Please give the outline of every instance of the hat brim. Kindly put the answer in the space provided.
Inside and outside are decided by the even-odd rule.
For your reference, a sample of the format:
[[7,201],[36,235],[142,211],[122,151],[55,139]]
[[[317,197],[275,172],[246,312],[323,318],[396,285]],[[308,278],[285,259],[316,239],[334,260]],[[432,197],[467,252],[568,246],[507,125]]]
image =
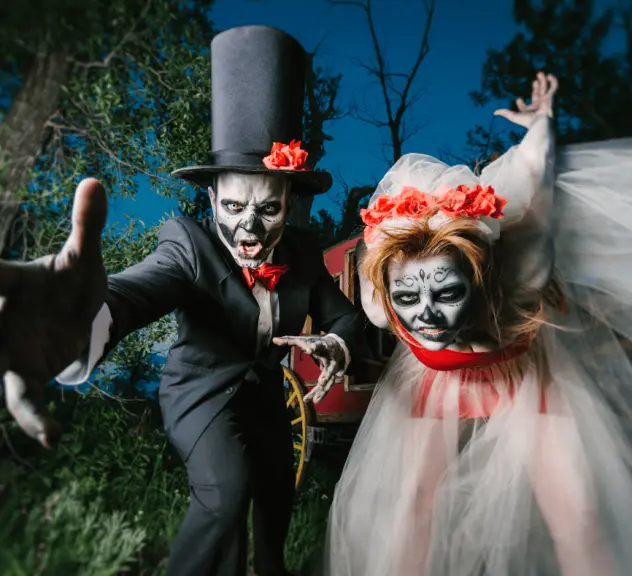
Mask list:
[[217,174],[223,172],[234,172],[248,174],[276,174],[288,176],[298,186],[293,186],[293,190],[299,195],[310,196],[325,193],[331,188],[333,182],[330,174],[325,171],[301,170],[270,170],[266,168],[223,165],[203,165],[181,168],[173,171],[171,175],[185,180],[205,189],[212,185]]

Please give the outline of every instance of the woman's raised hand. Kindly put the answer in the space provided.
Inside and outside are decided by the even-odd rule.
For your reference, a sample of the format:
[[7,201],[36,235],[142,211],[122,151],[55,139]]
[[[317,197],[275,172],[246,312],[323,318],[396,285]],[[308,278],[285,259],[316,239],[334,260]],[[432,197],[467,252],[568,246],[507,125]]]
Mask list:
[[512,122],[528,129],[538,115],[546,114],[551,117],[553,116],[553,108],[554,96],[558,88],[558,81],[556,77],[539,72],[534,80],[532,90],[531,103],[527,105],[522,98],[518,98],[516,102],[518,110],[516,111],[505,109],[495,110],[494,115],[503,117]]

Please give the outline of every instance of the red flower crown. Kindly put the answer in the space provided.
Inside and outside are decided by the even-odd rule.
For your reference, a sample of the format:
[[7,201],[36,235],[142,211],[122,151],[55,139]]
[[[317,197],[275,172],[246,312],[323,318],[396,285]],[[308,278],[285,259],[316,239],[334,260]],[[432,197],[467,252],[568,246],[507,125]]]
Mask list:
[[290,144],[286,144],[274,141],[270,154],[262,159],[265,166],[271,170],[306,170],[305,164],[308,154],[308,152],[300,148],[301,141],[292,140]]
[[387,219],[403,218],[420,219],[427,216],[432,212],[437,211],[452,219],[461,218],[468,218],[475,219],[483,217],[495,219],[502,219],[504,215],[502,211],[507,202],[506,198],[496,195],[494,190],[490,185],[484,188],[479,184],[472,188],[465,185],[460,185],[455,189],[449,189],[437,196],[419,191],[416,187],[405,186],[399,194],[392,197],[385,194],[380,195],[372,207],[360,211],[361,220],[366,224],[365,236],[367,240],[374,236],[375,228]]

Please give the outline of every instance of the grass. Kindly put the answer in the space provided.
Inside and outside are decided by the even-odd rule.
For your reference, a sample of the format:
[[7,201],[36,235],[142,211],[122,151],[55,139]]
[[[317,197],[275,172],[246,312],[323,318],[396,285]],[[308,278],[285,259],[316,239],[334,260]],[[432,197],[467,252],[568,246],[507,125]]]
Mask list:
[[[57,576],[64,573],[82,576],[106,576],[120,574],[155,576],[164,574],[169,547],[188,505],[189,496],[184,468],[165,440],[157,409],[151,402],[133,402],[125,405],[94,395],[85,397],[51,390],[51,406],[65,428],[64,444],[52,452],[43,450],[21,434],[5,413],[0,413],[0,571],[3,576]],[[298,573],[321,548],[325,534],[328,510],[342,458],[316,460],[297,498],[286,550],[287,568]]]

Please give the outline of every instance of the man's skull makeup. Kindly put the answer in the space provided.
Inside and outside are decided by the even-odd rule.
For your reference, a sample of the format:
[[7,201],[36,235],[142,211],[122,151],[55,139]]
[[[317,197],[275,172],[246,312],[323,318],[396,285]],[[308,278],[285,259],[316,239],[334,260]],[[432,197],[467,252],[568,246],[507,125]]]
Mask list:
[[456,259],[449,256],[425,257],[398,262],[391,262],[388,269],[389,287],[389,298],[395,313],[402,324],[424,348],[433,351],[441,350],[453,344],[469,317],[469,305],[471,298],[471,282]]
[[267,260],[271,252],[281,239],[285,225],[290,203],[290,188],[288,179],[280,175],[246,174],[231,172],[225,172],[218,175],[216,190],[209,188],[209,192],[220,238],[238,264],[243,267],[257,267]]

